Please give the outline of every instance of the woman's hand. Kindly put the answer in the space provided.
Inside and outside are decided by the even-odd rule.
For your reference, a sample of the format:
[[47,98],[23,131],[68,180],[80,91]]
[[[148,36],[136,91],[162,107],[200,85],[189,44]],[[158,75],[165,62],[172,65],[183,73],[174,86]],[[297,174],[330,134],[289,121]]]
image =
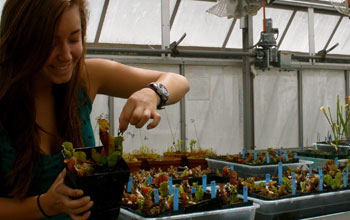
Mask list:
[[[84,220],[88,219],[90,215],[90,211],[88,211],[93,205],[93,201],[90,201],[90,197],[86,196],[82,197],[84,192],[78,189],[73,189],[69,187],[64,184],[64,179],[66,175],[66,169],[64,169],[59,175],[48,191],[40,196],[40,202],[41,206],[46,214],[50,216],[55,215],[62,213],[65,213],[71,216],[73,220]],[[70,199],[70,197],[80,197],[82,198],[76,199]],[[85,213],[82,216],[81,213]]]
[[141,128],[146,124],[149,119],[153,119],[153,121],[147,125],[147,129],[151,129],[157,126],[160,122],[161,118],[160,114],[156,111],[158,103],[160,102],[160,98],[152,89],[148,88],[144,88],[137,91],[130,96],[127,101],[123,108],[123,109],[119,118],[119,127],[120,131],[124,132],[128,127],[129,123],[137,128]]

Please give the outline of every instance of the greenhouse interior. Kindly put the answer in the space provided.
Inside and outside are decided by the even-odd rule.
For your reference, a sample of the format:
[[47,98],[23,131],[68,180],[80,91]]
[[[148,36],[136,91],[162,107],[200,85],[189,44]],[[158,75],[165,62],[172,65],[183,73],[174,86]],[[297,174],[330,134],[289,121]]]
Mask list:
[[[105,95],[97,95],[93,103],[90,118],[97,146],[106,146],[101,137],[101,118],[109,121],[108,135],[113,138],[117,146],[117,137],[122,137],[122,157],[128,171],[127,176],[109,177],[123,179],[121,184],[115,184],[113,189],[118,191],[118,198],[108,196],[110,188],[106,187],[102,196],[107,201],[118,201],[110,210],[91,210],[106,214],[88,219],[189,219],[255,219],[259,220],[296,219],[350,219],[350,187],[349,166],[350,152],[350,0],[86,0],[88,11],[86,39],[86,59],[102,58],[135,67],[179,74],[188,80],[190,89],[181,100],[158,111],[161,116],[158,126],[152,129],[140,128],[130,125],[126,131],[119,132],[119,117],[127,100]],[[73,178],[73,187],[79,188],[89,184],[88,176],[73,174],[65,178]],[[96,184],[101,186],[107,182],[101,179]],[[1,0],[2,9],[6,0]],[[159,162],[169,162],[165,166]]]

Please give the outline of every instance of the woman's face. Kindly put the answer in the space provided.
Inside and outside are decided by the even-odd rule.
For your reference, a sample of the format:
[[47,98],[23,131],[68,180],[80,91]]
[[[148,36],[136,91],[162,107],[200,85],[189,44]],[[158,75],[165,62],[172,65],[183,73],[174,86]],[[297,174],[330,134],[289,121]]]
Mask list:
[[82,54],[83,48],[82,44],[81,27],[81,21],[78,6],[73,6],[65,11],[62,16],[55,31],[54,36],[52,52],[51,53],[41,70],[41,80],[45,80],[50,83],[59,84],[68,82],[71,78],[73,70],[75,66],[79,60]]

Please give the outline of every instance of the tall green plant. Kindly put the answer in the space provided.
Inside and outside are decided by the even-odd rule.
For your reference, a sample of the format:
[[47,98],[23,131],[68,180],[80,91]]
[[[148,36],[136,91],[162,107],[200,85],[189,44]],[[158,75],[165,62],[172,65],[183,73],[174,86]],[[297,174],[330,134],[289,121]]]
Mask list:
[[324,106],[321,106],[320,109],[322,111],[331,127],[334,139],[334,143],[329,143],[337,149],[338,151],[339,141],[343,135],[344,136],[348,137],[349,135],[349,123],[350,115],[348,107],[348,104],[342,105],[339,101],[339,95],[337,96],[336,115],[336,121],[333,120],[329,105],[327,108],[328,112],[328,114]]

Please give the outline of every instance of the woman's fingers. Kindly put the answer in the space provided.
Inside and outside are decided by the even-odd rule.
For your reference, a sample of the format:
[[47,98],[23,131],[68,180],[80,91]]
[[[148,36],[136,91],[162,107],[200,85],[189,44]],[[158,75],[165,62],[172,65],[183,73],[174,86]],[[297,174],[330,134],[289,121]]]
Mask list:
[[67,197],[78,197],[83,196],[84,193],[83,190],[79,189],[73,189],[69,187],[63,183],[61,184],[57,187],[57,192]]
[[160,114],[156,111],[154,111],[151,117],[152,119],[153,117],[153,121],[147,125],[147,129],[151,129],[156,127],[159,123],[161,119],[161,118]]

